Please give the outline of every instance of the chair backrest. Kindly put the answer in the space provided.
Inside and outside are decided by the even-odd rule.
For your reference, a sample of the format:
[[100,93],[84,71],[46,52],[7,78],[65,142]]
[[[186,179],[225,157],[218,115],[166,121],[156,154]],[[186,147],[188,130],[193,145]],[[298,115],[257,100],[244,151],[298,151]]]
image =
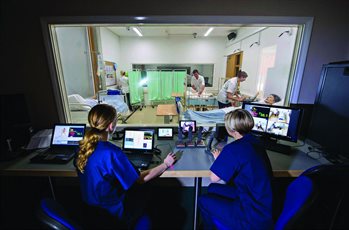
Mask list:
[[68,216],[64,209],[59,203],[52,199],[47,198],[43,198],[40,203],[40,206],[37,213],[38,218],[43,224],[49,228],[56,229],[69,230],[82,229],[81,227],[68,217]]
[[349,200],[349,164],[342,164],[328,165],[326,164],[313,167],[307,170],[302,174],[312,179],[312,181],[318,186],[318,196],[315,203],[311,208],[310,214],[307,218],[307,222],[305,226],[307,228],[320,229],[318,228],[326,229],[343,228],[342,225],[344,225],[346,229],[349,221],[346,214],[349,209],[348,202],[344,202]]
[[276,223],[275,228],[277,230],[282,230],[287,229],[294,228],[297,223],[301,219],[302,215],[308,211],[310,206],[314,202],[317,192],[316,186],[310,178],[306,176],[299,176],[288,186],[286,194],[286,198],[284,204],[283,209]]

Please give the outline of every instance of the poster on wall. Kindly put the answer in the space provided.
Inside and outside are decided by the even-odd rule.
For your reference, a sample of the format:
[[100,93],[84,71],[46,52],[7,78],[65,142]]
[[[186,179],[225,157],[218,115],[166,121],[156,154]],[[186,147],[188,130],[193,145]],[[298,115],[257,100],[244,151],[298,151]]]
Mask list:
[[105,78],[106,86],[111,86],[116,85],[116,63],[107,61],[105,61]]

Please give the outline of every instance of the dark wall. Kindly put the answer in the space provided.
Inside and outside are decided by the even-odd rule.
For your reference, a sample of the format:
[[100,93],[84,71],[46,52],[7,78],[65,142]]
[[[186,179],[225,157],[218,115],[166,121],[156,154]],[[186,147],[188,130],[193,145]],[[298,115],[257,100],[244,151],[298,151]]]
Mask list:
[[58,121],[57,113],[41,30],[40,17],[59,16],[99,16],[142,15],[215,15],[240,16],[299,16],[314,17],[314,22],[312,35],[308,53],[300,95],[299,103],[313,103],[315,96],[320,76],[321,66],[329,62],[343,60],[348,57],[349,33],[348,25],[349,17],[347,13],[348,1],[335,0],[331,1],[312,0],[308,1],[300,0],[271,0],[261,1],[257,0],[245,1],[219,0],[221,1],[209,0],[197,1],[193,0],[179,1],[156,0],[148,1],[118,1],[114,0],[82,1],[61,0],[56,2],[43,0],[35,1],[1,0],[1,51],[3,57],[0,90],[1,93],[22,93],[26,95],[32,119],[35,127],[40,128],[48,127],[53,123]]

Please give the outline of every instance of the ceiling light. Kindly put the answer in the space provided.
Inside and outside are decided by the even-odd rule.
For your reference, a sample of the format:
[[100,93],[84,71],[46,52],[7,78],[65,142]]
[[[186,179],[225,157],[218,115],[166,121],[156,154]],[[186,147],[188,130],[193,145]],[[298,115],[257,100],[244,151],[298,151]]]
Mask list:
[[147,18],[143,16],[138,16],[133,19],[138,20],[145,20]]
[[206,37],[212,32],[214,28],[212,27],[210,27],[206,32],[204,35]]
[[139,29],[135,27],[132,27],[133,31],[138,34],[138,36],[142,37],[143,35]]

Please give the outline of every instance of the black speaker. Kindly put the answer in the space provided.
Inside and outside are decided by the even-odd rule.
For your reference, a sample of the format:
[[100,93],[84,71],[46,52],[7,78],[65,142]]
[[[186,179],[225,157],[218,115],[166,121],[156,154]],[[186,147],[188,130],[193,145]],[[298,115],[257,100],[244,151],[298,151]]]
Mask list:
[[231,40],[236,38],[237,34],[236,32],[232,32],[227,35],[228,40]]

